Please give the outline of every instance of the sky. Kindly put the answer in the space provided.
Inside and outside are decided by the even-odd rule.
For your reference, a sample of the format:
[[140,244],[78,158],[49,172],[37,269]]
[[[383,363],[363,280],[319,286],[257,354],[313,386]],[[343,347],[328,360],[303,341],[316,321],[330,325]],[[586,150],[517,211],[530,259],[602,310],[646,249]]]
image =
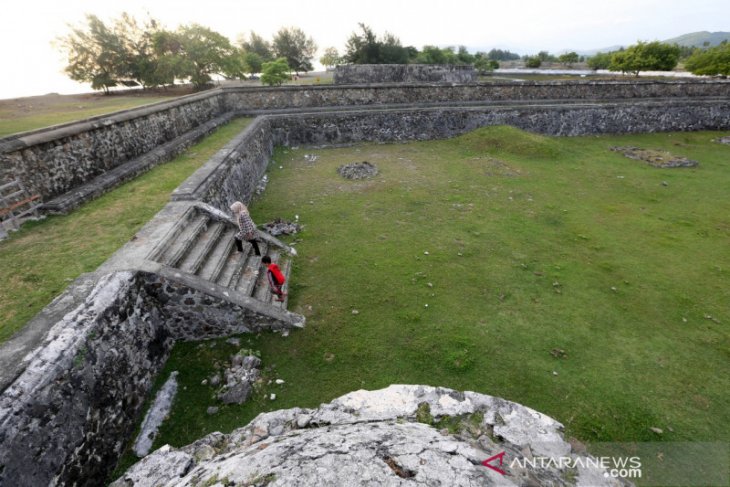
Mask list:
[[421,47],[426,44],[439,46],[464,45],[472,52],[494,48],[507,49],[520,54],[533,54],[543,50],[556,54],[569,50],[589,50],[644,41],[662,40],[697,31],[730,31],[730,0],[502,0],[498,2],[491,0],[368,0],[353,3],[341,0],[125,0],[120,2],[97,0],[15,0],[4,3],[0,17],[0,55],[3,71],[0,81],[0,99],[54,93],[66,94],[91,91],[89,87],[69,80],[63,72],[65,60],[54,40],[70,32],[70,26],[83,25],[86,13],[111,21],[126,11],[141,21],[149,15],[171,30],[183,24],[198,23],[219,32],[234,41],[242,34],[253,31],[269,40],[282,27],[296,26],[315,39],[320,50],[317,59],[326,47],[334,46],[342,53],[347,39],[361,21],[380,35],[387,31],[399,37],[403,45]]

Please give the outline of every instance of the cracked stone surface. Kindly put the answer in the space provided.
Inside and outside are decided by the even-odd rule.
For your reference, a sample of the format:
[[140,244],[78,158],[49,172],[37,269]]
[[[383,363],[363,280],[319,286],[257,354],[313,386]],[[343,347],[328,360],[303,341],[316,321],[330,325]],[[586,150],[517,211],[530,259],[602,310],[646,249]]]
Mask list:
[[[521,467],[515,460],[539,456],[581,458],[563,438],[561,423],[529,408],[489,395],[416,385],[394,385],[378,391],[355,391],[314,409],[295,408],[259,414],[250,424],[227,435],[216,432],[180,449],[165,446],[143,459],[113,483],[113,487],[142,486],[249,485],[290,486],[294,485],[361,486],[434,485],[467,486],[496,485],[615,486],[626,485],[595,468]],[[485,460],[504,451],[504,463],[489,462],[505,471],[505,475],[482,464]]]

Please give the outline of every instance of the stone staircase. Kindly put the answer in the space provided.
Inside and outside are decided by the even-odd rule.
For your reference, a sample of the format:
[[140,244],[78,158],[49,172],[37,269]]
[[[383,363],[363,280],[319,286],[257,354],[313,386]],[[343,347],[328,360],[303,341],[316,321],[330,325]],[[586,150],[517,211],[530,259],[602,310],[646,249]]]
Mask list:
[[198,209],[187,213],[162,243],[155,248],[147,258],[162,265],[216,284],[232,291],[282,309],[286,309],[287,299],[281,302],[272,299],[265,268],[261,263],[262,256],[267,254],[274,263],[278,264],[287,279],[283,289],[287,291],[292,262],[290,257],[284,250],[265,240],[258,240],[261,256],[256,256],[252,246],[247,242],[243,241],[243,251],[239,252],[236,247],[234,237],[238,229],[233,223],[202,210]]

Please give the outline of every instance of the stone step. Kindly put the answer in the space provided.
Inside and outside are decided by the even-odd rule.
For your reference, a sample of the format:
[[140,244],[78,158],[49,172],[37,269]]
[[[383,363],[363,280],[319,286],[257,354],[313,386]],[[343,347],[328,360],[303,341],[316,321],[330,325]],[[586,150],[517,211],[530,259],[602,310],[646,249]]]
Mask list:
[[232,249],[235,249],[234,240],[234,235],[236,231],[235,227],[230,226],[226,228],[217,242],[209,257],[197,274],[202,278],[216,283],[223,272],[231,254]]
[[185,256],[197,239],[198,234],[205,229],[209,219],[206,214],[198,214],[191,219],[180,233],[168,246],[162,253],[160,257],[157,261],[171,267],[176,267],[181,260]]
[[[256,284],[252,294],[252,297],[263,302],[268,303],[272,303],[272,293],[270,292],[266,267],[262,264],[260,267],[260,272],[256,282]],[[273,263],[278,263],[279,257],[279,252],[272,249],[267,254],[271,259]]]
[[252,247],[248,244],[244,243],[242,252],[238,251],[235,246],[235,242],[232,240],[231,244],[232,248],[229,255],[224,264],[224,268],[216,282],[223,287],[234,289],[244,268],[248,255],[252,251]]
[[[261,256],[256,256],[252,249],[236,285],[235,290],[247,296],[251,296],[260,273]],[[262,256],[267,254],[266,253],[268,246],[265,242],[259,241],[258,243]]]
[[211,250],[218,242],[220,236],[226,227],[224,223],[213,220],[209,221],[206,229],[198,235],[194,245],[181,262],[178,268],[184,271],[192,274],[196,274],[202,265],[210,256]]

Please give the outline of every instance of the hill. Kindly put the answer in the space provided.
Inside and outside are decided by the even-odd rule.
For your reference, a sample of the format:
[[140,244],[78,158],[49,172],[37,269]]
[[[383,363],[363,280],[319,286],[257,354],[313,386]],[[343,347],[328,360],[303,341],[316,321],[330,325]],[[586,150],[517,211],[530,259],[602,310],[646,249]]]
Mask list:
[[[681,46],[699,47],[703,47],[705,42],[709,42],[709,46],[715,46],[726,40],[730,43],[730,32],[717,32],[700,31],[700,32],[689,33],[661,41],[668,44],[677,44]],[[610,52],[618,50],[622,47],[628,47],[629,44],[623,46],[619,45],[595,49],[576,51],[579,55],[586,56],[592,56],[599,52]],[[571,51],[566,49],[565,52]]]
[[662,41],[669,44],[675,43],[681,46],[699,47],[703,47],[704,43],[708,42],[710,46],[714,46],[719,45],[722,41],[726,40],[730,42],[730,32],[715,32],[702,31],[698,32],[690,33]]

